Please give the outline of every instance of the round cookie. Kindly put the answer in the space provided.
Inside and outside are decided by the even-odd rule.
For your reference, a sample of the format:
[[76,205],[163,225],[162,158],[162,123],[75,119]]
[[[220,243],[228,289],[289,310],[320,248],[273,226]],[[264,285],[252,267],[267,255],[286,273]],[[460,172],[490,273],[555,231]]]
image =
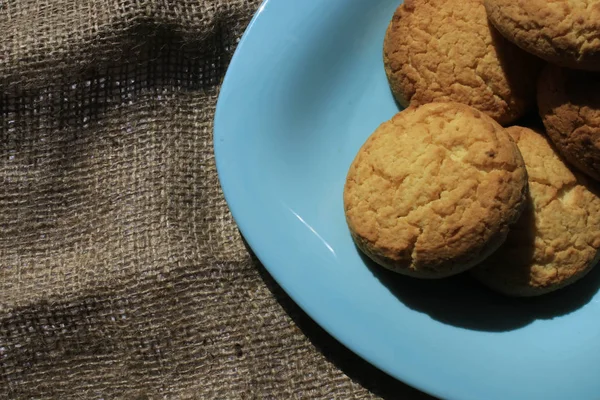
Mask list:
[[507,129],[518,145],[524,158],[529,178],[529,199],[526,208],[518,222],[512,227],[504,244],[482,263],[470,271],[480,281],[496,291],[512,296],[533,296],[551,292],[573,283],[584,276],[598,261],[600,254],[600,200],[594,187],[581,176],[574,175],[561,160],[545,136],[530,129],[515,126]]
[[600,74],[596,73],[565,69],[549,64],[541,74],[538,86],[538,104],[540,115],[548,134],[561,154],[571,163],[579,169],[595,179],[600,180]]
[[384,44],[384,65],[391,89],[397,101],[403,106],[425,104],[431,102],[457,102],[469,105],[489,115],[503,125],[507,125],[525,114],[535,105],[535,83],[542,61],[530,55],[508,41],[489,24],[482,0],[407,0],[398,7],[387,29]]
[[592,70],[600,70],[600,0],[485,0],[485,5],[490,20],[499,31],[508,39],[527,51],[555,64],[570,68]]
[[517,220],[525,203],[527,187],[527,175],[523,161],[516,145],[502,127],[490,117],[469,106],[456,103],[431,103],[418,107],[409,107],[378,127],[361,148],[349,169],[344,190],[344,207],[347,223],[357,246],[375,262],[396,272],[420,278],[441,278],[461,272],[473,266],[489,255],[504,241],[510,225]]

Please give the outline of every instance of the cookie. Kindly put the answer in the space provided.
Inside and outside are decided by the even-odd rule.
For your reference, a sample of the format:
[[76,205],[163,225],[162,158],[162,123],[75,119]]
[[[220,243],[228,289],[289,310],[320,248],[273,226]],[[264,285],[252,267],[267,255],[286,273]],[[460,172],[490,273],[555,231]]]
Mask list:
[[485,5],[490,20],[494,25],[505,37],[527,51],[555,64],[570,68],[590,70],[600,70],[600,0],[485,0]]
[[535,82],[541,66],[541,61],[525,52],[502,37],[488,22],[483,0],[407,0],[397,8],[387,29],[384,44],[384,66],[392,92],[397,101],[403,106],[425,104],[431,102],[457,102],[469,105],[489,115],[503,125],[513,122],[535,106]]
[[376,263],[399,273],[422,278],[441,278],[459,273],[473,266],[489,255],[504,241],[510,225],[517,220],[525,203],[527,184],[526,169],[517,147],[505,130],[490,117],[471,107],[456,103],[430,103],[419,107],[411,106],[379,126],[362,146],[350,167],[344,188],[344,207],[347,223],[357,246]]
[[541,74],[538,86],[538,104],[540,115],[548,134],[561,154],[571,163],[579,169],[595,179],[600,181],[600,74],[591,72],[565,69],[552,65],[548,65]]
[[595,187],[582,176],[574,175],[557,154],[546,137],[530,129],[516,126],[507,129],[518,145],[525,161],[528,173],[530,198],[520,219],[511,229],[505,242],[492,256],[470,271],[476,278],[496,291],[512,296],[534,296],[551,292],[573,283],[584,276],[598,261],[600,254],[600,200]]

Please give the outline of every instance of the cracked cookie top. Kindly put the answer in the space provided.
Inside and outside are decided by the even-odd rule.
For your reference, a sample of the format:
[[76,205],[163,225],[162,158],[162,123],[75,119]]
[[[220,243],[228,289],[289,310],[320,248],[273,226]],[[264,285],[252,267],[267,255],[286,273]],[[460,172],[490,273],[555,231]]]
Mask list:
[[541,61],[509,42],[489,24],[482,0],[406,0],[396,11],[387,29],[383,50],[384,64],[392,92],[399,103],[404,106],[446,101],[467,104],[489,115],[503,125],[513,122],[535,106],[535,82],[541,66]]
[[358,247],[376,262],[394,271],[422,278],[439,278],[452,275],[468,269],[487,256],[503,242],[510,224],[514,223],[520,214],[526,197],[527,175],[522,158],[515,144],[503,128],[491,118],[471,107],[456,103],[431,103],[418,107],[409,107],[378,127],[360,149],[348,172],[344,193],[344,207],[348,225]]
[[600,199],[595,188],[581,176],[574,175],[558,156],[545,136],[527,128],[515,126],[507,129],[517,143],[525,162],[528,173],[530,198],[521,217],[511,229],[504,245],[472,271],[475,277],[491,288],[506,294],[516,296],[528,296],[539,295],[559,289],[583,277],[597,262],[600,254]]
[[490,20],[504,36],[524,49],[550,62],[566,67],[577,69],[600,70],[600,0],[485,0],[485,4]]
[[548,134],[560,152],[568,161],[579,169],[595,179],[600,181],[600,74],[592,72],[571,70],[548,64],[540,76],[538,87],[538,104],[540,115]]

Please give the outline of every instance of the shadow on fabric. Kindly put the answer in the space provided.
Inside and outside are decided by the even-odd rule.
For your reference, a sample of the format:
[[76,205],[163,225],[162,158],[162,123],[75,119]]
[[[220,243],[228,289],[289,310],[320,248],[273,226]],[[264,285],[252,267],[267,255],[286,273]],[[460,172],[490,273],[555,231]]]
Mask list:
[[264,282],[278,302],[298,327],[318,350],[332,363],[354,381],[363,386],[376,395],[384,399],[434,400],[435,398],[409,386],[399,381],[380,370],[358,356],[330,335],[308,316],[285,292],[275,281],[256,257],[245,241],[248,251],[252,256],[253,262]]

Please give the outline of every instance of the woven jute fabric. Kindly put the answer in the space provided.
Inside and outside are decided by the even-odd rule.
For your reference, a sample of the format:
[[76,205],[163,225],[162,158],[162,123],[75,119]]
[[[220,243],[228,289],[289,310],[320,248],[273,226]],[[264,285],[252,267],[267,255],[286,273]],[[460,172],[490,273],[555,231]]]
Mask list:
[[230,215],[219,186],[212,146],[212,124],[219,87],[236,44],[260,2],[253,0],[0,0],[0,398],[95,398],[306,399],[429,398],[371,367],[321,330],[278,287],[246,247]]

